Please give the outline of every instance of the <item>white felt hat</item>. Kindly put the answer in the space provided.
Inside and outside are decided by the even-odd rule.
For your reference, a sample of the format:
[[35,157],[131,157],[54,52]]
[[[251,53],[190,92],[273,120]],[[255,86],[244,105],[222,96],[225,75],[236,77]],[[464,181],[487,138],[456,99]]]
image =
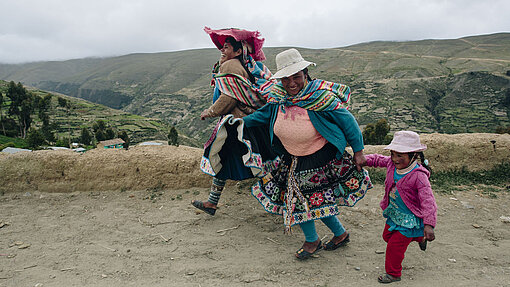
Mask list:
[[277,71],[272,77],[273,79],[277,79],[281,78],[288,77],[304,69],[310,65],[316,65],[315,63],[304,60],[298,50],[291,48],[280,53],[276,55],[276,59]]

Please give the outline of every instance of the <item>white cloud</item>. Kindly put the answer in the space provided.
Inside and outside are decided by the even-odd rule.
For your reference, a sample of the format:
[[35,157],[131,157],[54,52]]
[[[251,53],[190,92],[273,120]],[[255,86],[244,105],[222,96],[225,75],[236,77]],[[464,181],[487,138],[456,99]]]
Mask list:
[[203,29],[204,25],[213,28],[236,27],[260,31],[266,39],[266,46],[294,46],[314,48],[335,47],[376,40],[414,40],[430,38],[455,38],[470,35],[510,31],[510,18],[507,14],[510,9],[510,2],[503,0],[476,1],[468,0],[396,0],[380,1],[376,0],[274,1],[217,1],[111,0],[91,0],[87,1],[69,0],[4,0],[2,4],[5,12],[0,16],[0,62],[14,63],[41,60],[57,60],[95,56],[108,56],[142,52],[159,52],[208,47],[213,47]]

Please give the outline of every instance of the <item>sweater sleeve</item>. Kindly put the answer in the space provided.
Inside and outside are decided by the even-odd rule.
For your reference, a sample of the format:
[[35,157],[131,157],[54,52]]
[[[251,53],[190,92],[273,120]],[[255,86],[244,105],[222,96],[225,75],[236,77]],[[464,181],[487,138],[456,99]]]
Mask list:
[[327,112],[324,112],[326,117],[331,121],[338,124],[337,125],[342,131],[347,141],[353,149],[353,152],[357,152],[364,149],[363,138],[362,133],[356,120],[354,116],[346,109],[342,108]]
[[418,189],[418,196],[420,204],[420,209],[422,213],[421,216],[423,219],[424,224],[429,225],[435,227],[437,220],[437,206],[429,180],[426,174],[421,173],[416,180],[416,182]]
[[243,117],[243,120],[246,128],[247,127],[260,126],[265,124],[269,124],[271,117],[271,109],[273,105],[271,104],[267,104],[262,107],[253,113],[247,116]]
[[208,114],[206,114],[210,117],[217,117],[223,115],[228,114],[235,108],[237,104],[237,100],[224,94],[221,94],[214,104],[211,105],[208,109]]
[[378,154],[366,154],[365,157],[367,161],[367,166],[372,167],[387,167],[389,163],[390,161],[391,163],[391,157]]

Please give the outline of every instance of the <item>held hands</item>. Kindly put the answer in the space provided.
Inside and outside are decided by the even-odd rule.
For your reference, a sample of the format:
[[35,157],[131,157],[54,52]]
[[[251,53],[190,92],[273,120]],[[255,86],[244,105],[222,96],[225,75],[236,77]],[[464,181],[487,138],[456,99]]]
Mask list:
[[204,109],[201,114],[200,117],[201,120],[205,120],[205,118],[209,117],[209,109]]
[[356,166],[358,171],[361,171],[363,166],[366,166],[366,162],[367,162],[365,157],[363,153],[363,150],[359,151],[354,153],[354,162]]
[[434,228],[430,225],[425,225],[424,228],[424,238],[429,241],[433,241],[435,239]]

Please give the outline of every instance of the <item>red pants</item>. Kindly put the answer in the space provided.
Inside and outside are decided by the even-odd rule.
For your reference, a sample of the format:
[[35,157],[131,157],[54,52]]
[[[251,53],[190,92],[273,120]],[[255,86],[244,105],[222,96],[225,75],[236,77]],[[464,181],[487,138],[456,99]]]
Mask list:
[[389,231],[389,225],[386,224],[382,236],[385,242],[387,242],[386,254],[385,263],[385,267],[386,273],[394,277],[401,277],[402,266],[402,262],[404,258],[405,253],[409,244],[413,241],[419,242],[423,240],[423,236],[419,237],[408,238],[403,235],[398,231]]

